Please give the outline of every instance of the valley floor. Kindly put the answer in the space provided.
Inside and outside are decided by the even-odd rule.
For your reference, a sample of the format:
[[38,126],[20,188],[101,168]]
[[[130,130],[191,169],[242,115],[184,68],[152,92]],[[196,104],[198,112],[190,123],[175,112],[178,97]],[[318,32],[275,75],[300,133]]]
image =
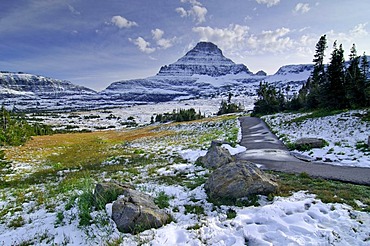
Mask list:
[[[6,158],[10,163],[2,164],[0,172],[0,245],[370,245],[370,187],[313,179],[301,175],[295,176],[276,173],[282,188],[280,193],[273,197],[260,196],[255,206],[217,206],[208,201],[203,185],[211,171],[195,164],[197,157],[204,155],[212,140],[225,140],[235,145],[240,137],[237,116],[214,117],[192,122],[154,125],[130,129],[121,129],[35,137],[25,145],[6,149]],[[285,123],[299,116],[288,114],[281,114],[264,117],[272,129],[286,141],[292,141],[301,136],[320,136],[329,142],[329,147],[305,153],[313,158],[329,159],[344,165],[369,166],[370,158],[366,149],[359,146],[367,140],[370,125],[358,115],[365,115],[365,111],[353,111],[317,119],[310,119],[297,123]],[[90,194],[96,183],[110,180],[132,184],[138,189],[156,197],[164,193],[170,199],[165,209],[173,216],[173,222],[159,229],[148,230],[136,235],[120,233],[110,218],[112,204],[107,204],[105,210],[87,210],[81,205],[86,194]],[[84,212],[91,216],[87,224],[81,224]],[[243,151],[237,144],[235,148],[228,146],[233,154]],[[129,118],[123,114],[120,118]]]

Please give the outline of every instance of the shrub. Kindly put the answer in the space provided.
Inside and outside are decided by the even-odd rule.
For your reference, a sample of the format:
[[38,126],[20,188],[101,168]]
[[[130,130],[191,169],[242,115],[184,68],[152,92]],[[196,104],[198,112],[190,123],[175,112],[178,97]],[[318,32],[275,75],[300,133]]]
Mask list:
[[241,112],[245,110],[241,104],[238,105],[234,103],[224,101],[223,99],[220,106],[220,107],[217,113],[217,115],[221,115],[225,114]]

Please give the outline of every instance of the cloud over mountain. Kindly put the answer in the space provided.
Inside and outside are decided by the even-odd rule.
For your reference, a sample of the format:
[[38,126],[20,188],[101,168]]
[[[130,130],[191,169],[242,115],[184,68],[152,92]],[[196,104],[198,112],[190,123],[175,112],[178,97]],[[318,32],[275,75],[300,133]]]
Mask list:
[[134,21],[130,21],[128,20],[124,17],[117,15],[119,16],[113,16],[111,20],[111,22],[119,28],[129,28],[134,26],[138,26],[138,24]]

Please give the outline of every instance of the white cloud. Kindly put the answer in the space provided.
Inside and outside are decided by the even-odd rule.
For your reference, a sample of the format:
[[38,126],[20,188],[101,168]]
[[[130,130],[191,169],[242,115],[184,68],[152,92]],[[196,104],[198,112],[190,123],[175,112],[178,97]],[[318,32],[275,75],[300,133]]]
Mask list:
[[143,38],[141,37],[137,37],[139,38],[133,39],[129,38],[129,41],[135,44],[139,49],[141,51],[148,54],[153,53],[156,49],[149,46],[152,45]]
[[195,20],[196,20],[198,24],[205,22],[205,17],[208,11],[206,8],[201,6],[196,5],[192,7],[192,10],[190,10],[190,15],[193,15]]
[[266,7],[271,7],[280,3],[280,0],[257,0],[255,1],[259,4],[265,4],[268,6]]
[[149,54],[161,49],[163,50],[172,47],[175,40],[176,40],[176,36],[170,39],[163,38],[164,34],[164,31],[158,28],[151,31],[152,35],[152,39],[154,40],[156,45],[152,45],[152,44],[141,37],[134,39],[129,38],[129,41],[136,45],[139,49],[141,51],[145,53]]
[[184,9],[183,7],[179,7],[175,9],[176,12],[180,14],[181,17],[185,17],[192,16],[194,20],[198,24],[202,23],[206,21],[206,16],[208,11],[207,8],[203,7],[201,3],[195,0],[181,0],[182,3],[189,3],[192,5],[190,9],[188,10]]
[[158,45],[158,48],[165,49],[169,48],[173,46],[173,43],[176,38],[177,37],[175,37],[171,39],[167,39],[163,38],[164,32],[163,30],[157,28],[151,31],[152,32],[153,40],[155,40],[157,45]]
[[276,53],[280,53],[284,51],[293,47],[294,43],[294,42],[290,37],[286,37],[286,35],[291,31],[287,28],[282,27],[284,28],[280,28],[273,31],[269,30],[270,31],[263,31],[259,38],[260,48],[262,51]]
[[308,3],[298,3],[295,7],[293,11],[295,13],[303,13],[301,14],[307,13],[311,9]]
[[80,12],[75,9],[72,5],[68,4],[67,5],[67,6],[69,10],[72,14],[78,15],[82,14]]
[[182,7],[178,7],[177,9],[176,7],[176,12],[180,14],[181,17],[185,17],[189,15],[188,14],[187,11],[183,8]]
[[366,25],[369,23],[361,23],[357,25],[354,28],[349,31],[350,35],[356,37],[366,37],[368,35],[368,31],[366,29]]
[[194,27],[192,32],[199,33],[200,40],[214,42],[223,50],[232,55],[243,57],[247,54],[283,53],[285,51],[293,49],[295,44],[299,44],[296,42],[287,35],[292,31],[289,29],[284,27],[274,30],[263,31],[258,34],[249,34],[249,26],[244,26],[233,24],[226,28],[220,29],[221,28],[203,27]]
[[159,40],[163,37],[164,33],[164,31],[160,29],[157,28],[157,29],[151,31],[153,36],[154,41],[155,40]]
[[134,26],[138,26],[138,24],[136,22],[127,20],[127,19],[121,16],[113,16],[111,20],[111,22],[119,28],[121,29],[124,28],[129,28]]
[[232,24],[227,27],[222,29],[220,28],[213,28],[208,26],[206,27],[193,27],[192,31],[199,34],[201,40],[206,41],[214,42],[219,45],[221,49],[231,51],[236,49],[240,46],[247,40],[247,36],[249,28],[248,26],[244,26]]

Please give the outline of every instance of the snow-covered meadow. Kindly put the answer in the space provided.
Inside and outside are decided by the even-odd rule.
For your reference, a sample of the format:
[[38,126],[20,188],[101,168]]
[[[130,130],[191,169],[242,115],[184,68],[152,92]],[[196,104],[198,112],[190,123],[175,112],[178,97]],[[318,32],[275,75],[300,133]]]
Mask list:
[[[314,195],[306,191],[293,192],[288,196],[258,197],[259,206],[216,206],[208,200],[203,185],[211,171],[196,164],[196,160],[199,156],[204,155],[212,140],[225,140],[235,144],[240,136],[239,125],[236,116],[226,116],[206,119],[194,122],[166,124],[126,130],[117,128],[113,130],[71,135],[67,134],[35,138],[26,146],[8,150],[8,157],[15,170],[11,173],[0,173],[2,180],[6,180],[9,185],[0,187],[0,245],[263,245],[370,245],[370,214],[341,203],[324,203]],[[160,228],[145,231],[137,235],[120,233],[110,218],[112,204],[107,204],[105,210],[91,211],[91,225],[83,226],[79,225],[80,215],[79,201],[87,188],[91,191],[95,183],[110,180],[131,183],[138,189],[155,197],[164,192],[169,198],[167,212],[174,218],[171,223]],[[356,164],[369,161],[369,156],[355,148],[356,143],[365,140],[365,133],[369,132],[369,125],[356,118],[358,111],[342,115],[310,120],[297,126],[282,123],[297,116],[283,114],[271,116],[265,118],[276,132],[292,141],[308,132],[313,136],[323,137],[334,147],[339,147],[338,142],[349,151],[340,150],[348,155],[355,154]],[[149,105],[136,107],[145,115],[142,119],[135,113],[135,118],[139,122],[147,123],[153,113],[169,112],[176,108],[193,105],[187,101],[188,105],[170,106],[162,111]],[[62,166],[73,160],[70,155],[78,155],[77,161],[94,155],[93,150],[99,154],[95,157],[102,162],[93,164],[81,162],[67,167]],[[134,108],[112,110],[112,112],[121,112],[121,118],[129,118],[130,114],[124,114],[124,110],[138,112]],[[44,180],[33,180],[43,171],[54,171]],[[218,110],[219,101],[208,106],[210,115]],[[239,146],[233,147],[225,145],[234,154],[244,150]],[[355,201],[359,208],[369,206],[362,201]],[[90,144],[94,148],[89,150],[86,157],[82,148],[90,148]],[[28,153],[23,159],[15,153]],[[81,117],[82,125],[86,126],[90,124]],[[337,122],[346,123],[342,128]],[[206,108],[200,110],[207,113]]]
[[301,138],[307,137],[322,138],[330,144],[323,148],[315,148],[311,150],[298,152],[301,154],[311,157],[313,160],[322,161],[329,164],[351,166],[370,167],[370,152],[360,147],[367,144],[368,138],[370,135],[370,122],[363,119],[368,115],[368,110],[354,110],[352,111],[344,112],[329,116],[317,118],[309,118],[297,121],[298,117],[305,117],[309,113],[301,114],[281,113],[263,117],[263,118],[271,128],[284,143],[292,143]]

